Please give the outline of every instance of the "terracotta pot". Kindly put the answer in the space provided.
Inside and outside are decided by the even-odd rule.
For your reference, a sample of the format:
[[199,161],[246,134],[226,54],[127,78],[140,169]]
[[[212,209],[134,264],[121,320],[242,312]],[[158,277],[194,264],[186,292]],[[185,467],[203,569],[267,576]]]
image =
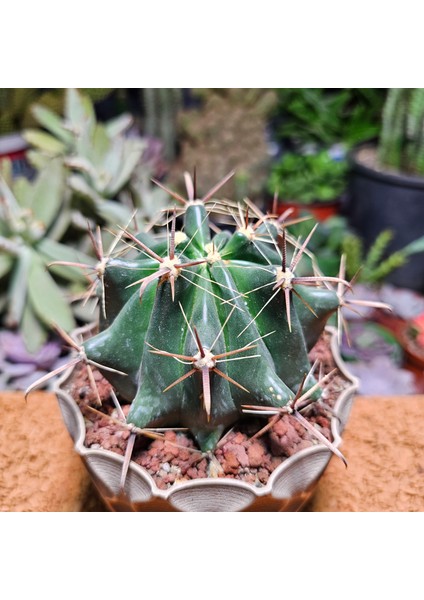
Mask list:
[[[317,221],[322,222],[340,213],[341,203],[339,199],[331,202],[318,202],[311,204],[301,204],[293,202],[280,202],[277,206],[277,212],[279,215],[290,208],[295,209],[290,218],[295,218],[306,212],[311,214]],[[268,210],[272,210],[271,204]]]
[[406,321],[403,326],[399,329],[398,338],[407,357],[409,362],[420,369],[424,371],[424,348],[416,342],[410,334],[411,325]]
[[[92,477],[94,483],[108,508],[115,511],[183,511],[208,512],[257,511],[298,511],[311,496],[332,455],[331,451],[321,443],[300,451],[283,462],[271,475],[266,485],[260,488],[244,482],[224,478],[210,479],[206,478],[175,484],[165,491],[158,488],[147,470],[135,463],[130,463],[125,485],[126,498],[118,498],[122,468],[124,460],[122,456],[107,450],[85,448],[84,443],[86,430],[83,417],[76,403],[67,391],[67,384],[74,373],[72,368],[57,382],[55,390],[66,426],[73,440],[75,449],[80,455]],[[339,354],[335,328],[327,328],[334,359],[338,368],[349,384],[341,393],[334,408],[336,416],[331,419],[331,427],[335,446],[340,446],[341,434],[349,416],[354,395],[358,388],[358,380],[349,373]]]

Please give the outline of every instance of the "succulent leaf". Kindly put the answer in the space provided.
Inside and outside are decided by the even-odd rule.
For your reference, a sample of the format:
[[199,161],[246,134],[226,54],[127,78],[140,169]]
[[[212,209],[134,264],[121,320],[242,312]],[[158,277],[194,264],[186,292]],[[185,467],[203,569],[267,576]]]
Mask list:
[[50,157],[61,156],[66,150],[65,144],[49,134],[35,129],[28,129],[23,134],[24,139],[30,144],[41,151],[46,153]]
[[68,303],[51,276],[46,270],[45,266],[37,254],[33,253],[28,278],[28,297],[34,312],[40,320],[48,326],[54,323],[58,325],[66,331],[72,330],[75,326],[75,321]]
[[40,172],[32,188],[31,208],[35,219],[39,220],[47,229],[58,214],[61,208],[64,191],[64,173],[62,163],[60,159],[56,159],[50,161],[45,169]]
[[16,327],[21,321],[27,299],[28,279],[32,261],[32,254],[30,249],[24,247],[20,249],[19,255],[15,263],[10,282],[8,292],[8,310],[6,318],[7,324],[12,327]]
[[13,265],[13,258],[9,255],[0,251],[0,279],[9,273]]
[[48,334],[46,329],[41,325],[39,320],[35,314],[30,303],[27,302],[24,309],[20,325],[20,329],[26,348],[30,353],[34,353],[46,342]]
[[64,143],[67,148],[71,146],[73,138],[72,133],[65,128],[61,119],[56,113],[42,105],[34,105],[32,108],[32,113],[37,121],[54,136]]

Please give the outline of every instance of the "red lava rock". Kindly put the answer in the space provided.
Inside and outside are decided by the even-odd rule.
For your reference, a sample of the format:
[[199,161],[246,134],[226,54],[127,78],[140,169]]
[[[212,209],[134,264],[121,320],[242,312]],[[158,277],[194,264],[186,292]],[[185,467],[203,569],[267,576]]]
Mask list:
[[233,469],[237,469],[241,465],[240,464],[236,456],[233,452],[229,451],[228,451],[224,453],[226,467],[232,470]]
[[188,450],[180,449],[179,452],[179,459],[182,461],[187,461],[190,457],[190,453]]
[[232,440],[234,444],[241,444],[245,441],[245,437],[243,433],[239,432],[234,435],[233,440]]
[[328,418],[323,416],[319,416],[319,415],[313,419],[318,424],[323,428],[329,428],[330,424],[330,422]]
[[280,418],[276,423],[273,428],[273,432],[274,432],[276,436],[282,437],[287,433],[289,426],[287,419],[283,418]]
[[260,441],[254,441],[249,447],[247,451],[248,456],[250,464],[250,466],[254,467],[258,467],[262,465],[264,459],[265,449]]
[[[248,441],[255,432],[254,422],[248,421],[240,429],[235,428],[225,436],[215,451],[215,455],[224,470],[217,476],[241,480],[256,486],[265,485],[271,473],[285,460],[303,448],[310,447],[314,443],[313,436],[291,415],[283,415],[270,430],[252,442]],[[160,489],[166,489],[176,481],[183,481],[208,476],[210,458],[199,459],[200,453],[189,450],[196,448],[195,443],[189,432],[177,432],[169,430],[164,432],[163,439],[148,440],[144,437],[134,450],[133,460],[148,470]],[[95,369],[95,378],[102,400],[102,407],[98,407],[97,398],[88,381],[85,368],[81,366],[76,372],[70,391],[77,400],[87,422],[86,447],[96,445],[124,455],[130,432],[110,419],[108,415],[114,415],[117,419],[117,410],[109,397],[111,386]],[[316,429],[331,440],[330,421],[327,408],[317,403],[304,413],[305,418],[318,425]],[[311,362],[318,357],[327,371],[335,367],[326,343],[320,341],[310,354]],[[340,373],[327,384],[327,396],[325,402],[328,406],[333,406],[339,392],[347,383]],[[105,416],[98,416],[85,409],[88,404],[103,412]],[[126,416],[130,408],[130,404],[123,404],[122,409]],[[258,429],[263,426],[262,421]]]

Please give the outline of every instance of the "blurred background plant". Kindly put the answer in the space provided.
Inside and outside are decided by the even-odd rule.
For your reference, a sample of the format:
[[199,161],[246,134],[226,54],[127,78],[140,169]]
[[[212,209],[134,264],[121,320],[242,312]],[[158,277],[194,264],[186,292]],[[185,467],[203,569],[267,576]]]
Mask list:
[[[424,236],[394,253],[388,253],[387,248],[395,233],[390,230],[385,230],[379,234],[367,252],[360,237],[350,228],[346,217],[337,214],[319,225],[312,238],[309,245],[311,252],[315,255],[319,268],[324,272],[332,276],[337,276],[340,266],[340,255],[346,255],[346,275],[348,279],[354,279],[359,283],[371,286],[377,286],[382,284],[390,273],[405,264],[411,255],[424,252]],[[291,227],[293,235],[305,238],[316,221],[308,219]],[[304,262],[304,269],[312,272],[313,266],[306,256]]]
[[276,90],[278,101],[272,115],[275,139],[284,147],[299,150],[306,146],[318,148],[328,148],[336,144],[343,144],[347,149],[361,142],[376,138],[380,130],[381,113],[387,90],[370,88],[351,88],[335,89],[313,88],[286,88]]
[[168,174],[168,179],[170,186],[185,194],[181,173],[187,170],[191,173],[196,165],[198,180],[198,194],[205,193],[231,170],[235,170],[235,176],[222,187],[222,196],[237,201],[242,201],[247,194],[257,202],[262,202],[270,166],[273,156],[268,133],[268,125],[271,112],[275,106],[276,98],[275,90],[264,88],[257,89],[243,88],[198,88],[191,90],[183,90],[184,109],[178,113],[178,152]]
[[330,203],[337,200],[338,206],[332,213],[343,211],[346,190],[348,186],[348,165],[347,154],[351,148],[363,141],[376,138],[380,132],[381,112],[385,97],[385,90],[362,88],[329,89],[319,88],[288,88],[276,90],[277,102],[271,114],[272,137],[277,146],[277,160],[273,163],[267,185],[269,194],[278,191],[282,211],[287,202],[310,204]]
[[67,331],[75,327],[76,323],[71,307],[72,297],[84,290],[87,280],[79,269],[65,266],[55,266],[50,272],[46,269],[50,262],[57,260],[93,263],[93,259],[78,248],[78,238],[74,239],[72,247],[60,241],[68,230],[71,220],[66,190],[64,169],[60,159],[53,159],[39,172],[33,181],[20,177],[12,180],[10,161],[2,161],[0,181],[0,280],[1,284],[0,307],[4,325],[13,330],[20,330],[28,351],[38,351],[47,338],[52,321]]
[[[0,135],[10,133],[19,132],[28,127],[34,126],[36,122],[32,112],[33,104],[36,102],[55,111],[62,111],[64,102],[65,89],[47,89],[25,88],[0,88]],[[112,88],[98,88],[90,89],[86,88],[81,90],[84,94],[89,97],[94,101],[99,101],[104,99],[112,92]]]
[[388,92],[382,116],[382,126],[378,148],[378,157],[381,164],[396,170],[400,172],[419,175],[424,175],[424,88],[390,88]]
[[[40,126],[20,130],[30,146],[25,157],[32,167],[23,177],[13,166],[13,161],[0,157],[0,325],[9,336],[0,340],[3,346],[6,339],[13,343],[10,348],[2,348],[3,383],[15,381],[15,385],[44,366],[57,337],[51,327],[53,322],[67,332],[94,318],[93,309],[95,298],[86,303],[84,294],[91,279],[80,269],[67,265],[51,265],[52,262],[83,263],[93,268],[91,275],[95,275],[96,255],[88,231],[99,225],[115,228],[122,224],[134,229],[161,213],[168,194],[151,182],[152,175],[161,179],[166,171],[162,141],[158,138],[140,135],[132,116],[113,105],[113,117],[103,122],[98,119],[92,98],[103,99],[111,90],[67,90],[52,90],[45,94],[40,90],[7,90],[8,101],[14,104],[13,110],[4,110],[3,115],[16,114],[15,120],[9,119],[11,129],[32,123]],[[113,234],[106,232],[102,235],[105,243]],[[138,217],[129,223],[136,207]],[[16,363],[20,356],[25,366]],[[29,362],[27,354],[35,357]]]
[[[43,129],[29,129],[24,131],[24,137],[33,148],[28,153],[28,159],[34,167],[41,168],[53,158],[61,157],[68,172],[67,183],[73,193],[75,204],[83,215],[103,224],[124,224],[129,221],[135,208],[142,209],[144,203],[146,207],[146,213],[151,214],[151,202],[159,203],[160,193],[152,198],[145,193],[137,193],[138,186],[142,186],[154,173],[155,164],[151,161],[156,155],[149,151],[148,142],[134,131],[129,131],[134,121],[130,114],[122,114],[104,123],[99,122],[96,117],[94,106],[89,96],[85,96],[74,89],[67,89],[65,94],[64,117],[62,118],[46,107],[37,104],[33,106],[32,113]],[[149,155],[149,161],[143,161],[143,155],[146,151]]]
[[290,152],[283,154],[282,158],[272,166],[268,182],[268,191],[272,194],[277,193],[280,201],[302,204],[312,204],[318,202],[330,202],[339,199],[345,191],[348,171],[347,162],[344,158],[336,159],[328,150],[322,150],[314,154],[303,155]]

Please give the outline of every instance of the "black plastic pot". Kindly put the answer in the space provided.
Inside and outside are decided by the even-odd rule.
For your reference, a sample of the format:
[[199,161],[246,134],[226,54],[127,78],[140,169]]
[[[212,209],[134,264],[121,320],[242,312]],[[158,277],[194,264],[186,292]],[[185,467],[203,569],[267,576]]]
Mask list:
[[[360,147],[350,156],[351,170],[347,211],[349,223],[362,239],[366,248],[370,247],[379,233],[384,230],[391,229],[395,236],[387,249],[388,254],[401,249],[411,242],[424,235],[424,178],[375,170],[358,161],[357,157]],[[418,254],[409,257],[407,263],[393,272],[386,281],[398,286],[412,289],[424,293],[424,254]]]

